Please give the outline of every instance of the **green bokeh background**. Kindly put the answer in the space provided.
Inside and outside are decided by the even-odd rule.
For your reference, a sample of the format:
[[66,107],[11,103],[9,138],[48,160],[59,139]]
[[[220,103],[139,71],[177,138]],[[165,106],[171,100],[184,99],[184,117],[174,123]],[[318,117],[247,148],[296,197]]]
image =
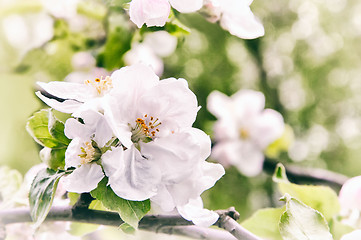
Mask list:
[[[216,119],[206,110],[206,98],[211,91],[218,90],[230,96],[243,87],[262,91],[265,95],[267,107],[275,109],[283,115],[286,123],[292,127],[296,139],[288,152],[281,153],[277,161],[305,166],[325,168],[351,176],[361,175],[361,44],[361,2],[354,0],[282,0],[263,1],[257,0],[251,6],[253,11],[263,22],[266,32],[263,38],[252,40],[243,40],[231,35],[216,24],[209,23],[200,14],[178,14],[179,20],[191,30],[191,34],[182,36],[178,40],[178,47],[174,54],[164,59],[165,70],[162,78],[173,77],[187,79],[191,88],[197,96],[201,108],[195,126],[212,135],[212,124]],[[43,106],[34,94],[36,81],[60,80],[73,71],[71,60],[73,54],[80,51],[89,51],[96,57],[98,66],[106,68],[111,71],[124,66],[122,56],[130,47],[133,32],[138,31],[129,21],[121,5],[122,1],[100,1],[92,0],[84,2],[79,12],[91,26],[80,32],[72,32],[66,20],[54,19],[55,34],[52,40],[44,45],[23,55],[7,41],[4,31],[4,19],[14,14],[25,16],[40,13],[39,7],[24,7],[25,2],[38,6],[39,2],[22,0],[8,2],[3,0],[0,7],[0,92],[1,117],[0,122],[0,165],[7,165],[24,173],[33,165],[40,163],[38,152],[39,148],[25,130],[26,119]],[[204,194],[205,205],[212,209],[220,209],[235,205],[242,218],[247,217],[256,209],[277,204],[275,190],[269,176],[265,174],[252,178],[243,177],[235,168],[229,168],[226,175],[210,190]],[[140,32],[136,37],[141,38]]]

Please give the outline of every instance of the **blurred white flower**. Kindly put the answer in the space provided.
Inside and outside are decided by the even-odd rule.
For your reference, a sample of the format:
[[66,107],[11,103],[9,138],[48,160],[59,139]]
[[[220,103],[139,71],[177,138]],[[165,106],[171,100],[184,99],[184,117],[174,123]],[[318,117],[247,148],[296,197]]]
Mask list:
[[354,231],[343,236],[342,236],[340,240],[354,240],[361,239],[361,230],[356,230]]
[[129,13],[130,15],[130,20],[133,21],[140,29],[145,23],[148,27],[155,26],[164,26],[169,17],[171,6],[180,12],[185,13],[194,12],[200,9],[203,4],[203,0],[132,0],[130,3]]
[[260,173],[262,169],[264,158],[263,152],[267,147],[270,144],[281,136],[284,130],[284,124],[282,116],[277,112],[271,109],[264,109],[265,103],[265,99],[263,93],[250,90],[241,90],[230,97],[229,97],[217,91],[212,92],[207,99],[207,107],[210,112],[215,115],[218,119],[214,127],[214,134],[216,143],[212,151],[212,157],[225,166],[232,165],[236,166],[240,172],[248,176],[254,176]]
[[[103,160],[104,169],[119,168],[107,173],[111,184],[120,181],[125,183],[125,189],[134,188],[137,184],[127,184],[127,174],[122,176],[123,172],[132,176],[142,175],[146,184],[155,183],[149,187],[149,192],[156,191],[150,199],[154,203],[158,205],[166,212],[170,212],[177,208],[185,208],[180,214],[187,212],[187,204],[191,204],[191,199],[198,199],[201,193],[212,186],[225,172],[220,164],[205,163],[205,159],[210,155],[210,138],[200,130],[191,127],[196,117],[198,109],[196,96],[191,91],[184,79],[167,79],[160,81],[157,75],[148,67],[144,65],[138,64],[130,67],[125,67],[113,73],[114,85],[113,91],[108,94],[106,107],[104,113],[115,135],[126,149],[132,151],[127,162],[119,163],[116,152],[112,151],[115,156]],[[198,210],[209,220],[199,221],[207,226],[214,223],[218,217],[215,213],[204,209],[198,204]],[[143,200],[128,195],[134,191],[125,191],[119,183],[119,189],[112,189],[126,199]],[[187,219],[197,221],[195,216],[187,215]],[[143,173],[149,171],[157,174]],[[160,175],[160,181],[156,178]]]
[[127,52],[124,56],[124,60],[127,65],[133,65],[137,63],[142,63],[146,65],[151,66],[153,70],[159,77],[163,74],[164,64],[161,57],[166,57],[171,55],[175,50],[177,46],[177,38],[165,31],[157,31],[146,35],[142,43],[137,43],[132,46],[131,50]]
[[219,21],[221,26],[232,34],[240,38],[251,39],[259,37],[264,35],[264,28],[262,24],[257,17],[254,16],[249,6],[253,0],[206,0],[202,11],[205,14],[209,21],[214,22]]

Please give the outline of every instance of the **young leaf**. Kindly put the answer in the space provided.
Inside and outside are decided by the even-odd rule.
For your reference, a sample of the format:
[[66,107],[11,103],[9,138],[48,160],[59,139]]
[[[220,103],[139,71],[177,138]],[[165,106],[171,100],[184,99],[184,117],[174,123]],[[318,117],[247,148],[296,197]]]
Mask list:
[[59,149],[53,149],[45,147],[40,151],[40,157],[43,162],[50,168],[56,171],[56,170],[60,169],[64,169],[65,165],[65,154],[66,150],[65,148]]
[[49,169],[43,169],[38,172],[33,181],[30,188],[29,195],[30,213],[32,218],[35,223],[36,228],[43,222],[47,215],[51,207],[54,197],[59,179],[66,173],[64,172],[57,172],[53,170]]
[[251,217],[244,221],[241,225],[256,235],[264,238],[270,240],[283,240],[280,234],[278,224],[279,226],[279,221],[281,216],[285,210],[284,208],[267,208],[265,209],[261,209],[254,213]]
[[280,233],[284,240],[331,240],[333,239],[328,227],[327,223],[325,219],[321,213],[313,209],[296,199],[287,194],[280,200],[286,201],[286,211],[282,214],[279,225]]
[[278,183],[278,188],[282,195],[287,193],[301,201],[312,208],[316,209],[324,215],[327,221],[331,220],[340,210],[340,206],[337,195],[332,189],[326,186],[299,185],[295,184],[289,182],[287,178],[285,169],[282,164],[278,164],[276,168],[275,172],[273,176],[273,181]]
[[66,148],[70,141],[64,134],[64,124],[56,119],[54,117],[49,109],[43,109],[33,114],[29,119],[27,123],[26,128],[30,135],[33,137],[36,142],[45,147],[56,149]]
[[355,230],[354,228],[341,222],[340,220],[335,217],[329,222],[330,229],[333,236],[335,240],[339,240],[341,239],[343,235],[347,234]]
[[150,200],[140,201],[131,201],[123,199],[117,196],[110,187],[106,185],[109,179],[105,177],[98,185],[96,189],[91,192],[91,195],[98,200],[102,202],[102,203],[107,209],[118,212],[122,220],[133,228],[137,229],[139,222],[142,218],[150,209]]

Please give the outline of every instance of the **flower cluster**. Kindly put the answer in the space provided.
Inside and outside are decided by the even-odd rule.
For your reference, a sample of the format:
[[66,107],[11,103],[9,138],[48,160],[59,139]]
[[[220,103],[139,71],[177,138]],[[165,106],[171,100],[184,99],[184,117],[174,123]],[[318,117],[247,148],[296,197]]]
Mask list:
[[57,82],[37,83],[48,94],[36,93],[50,107],[62,112],[71,113],[73,117],[68,119],[65,124],[65,134],[71,141],[65,153],[65,168],[73,172],[64,177],[64,186],[67,191],[79,193],[92,191],[103,178],[107,177],[109,185],[116,195],[126,200],[139,201],[150,199],[153,205],[158,207],[164,212],[171,212],[177,210],[185,219],[190,220],[199,225],[209,226],[218,219],[218,214],[203,208],[200,194],[205,190],[213,186],[218,179],[225,173],[222,165],[205,162],[205,159],[210,155],[211,145],[210,138],[202,131],[192,127],[199,109],[195,95],[188,87],[186,80],[170,78],[159,81],[158,76],[147,66],[139,64],[125,67],[113,72],[111,76],[93,80],[87,80],[83,83]]
[[240,172],[248,176],[254,176],[260,173],[262,169],[264,158],[263,152],[267,147],[270,144],[281,136],[284,130],[284,123],[282,115],[271,109],[264,109],[265,103],[265,98],[263,93],[250,90],[241,90],[230,97],[229,97],[217,91],[212,92],[207,99],[207,104],[208,110],[218,118],[214,131],[216,143],[212,151],[212,157],[217,160],[225,166],[232,165],[236,166]]

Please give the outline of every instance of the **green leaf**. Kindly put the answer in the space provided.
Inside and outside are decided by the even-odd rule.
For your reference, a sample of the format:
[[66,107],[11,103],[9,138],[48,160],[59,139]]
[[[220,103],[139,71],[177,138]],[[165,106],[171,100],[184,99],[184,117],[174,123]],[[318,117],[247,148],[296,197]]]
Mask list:
[[279,225],[280,233],[284,240],[331,240],[333,239],[328,227],[327,223],[325,219],[321,213],[313,209],[296,199],[292,197],[288,194],[284,194],[286,195],[280,200],[286,201],[286,211],[282,214]]
[[279,230],[279,221],[281,216],[285,210],[284,208],[268,208],[264,209],[261,209],[256,212],[249,218],[240,224],[244,227],[256,235],[260,237],[265,238],[269,240],[282,240]]
[[132,227],[136,229],[138,228],[138,223],[143,217],[150,209],[150,200],[140,201],[131,201],[123,199],[117,196],[110,187],[106,185],[109,179],[105,177],[98,185],[95,190],[91,191],[91,195],[98,200],[102,202],[103,206],[110,210],[118,212],[121,218],[124,222],[128,224]]
[[38,172],[33,181],[30,188],[29,195],[30,213],[32,218],[35,223],[36,228],[43,222],[47,215],[51,207],[57,187],[58,182],[61,177],[66,173],[64,172],[57,172],[53,170],[49,169],[43,169]]
[[120,225],[120,229],[125,233],[130,234],[134,234],[135,232],[135,228],[134,228],[128,224],[126,223],[124,223]]
[[331,220],[340,210],[340,206],[336,192],[329,187],[325,186],[301,185],[294,184],[289,182],[287,178],[285,169],[282,164],[278,164],[276,168],[275,172],[273,176],[273,181],[279,184],[278,185],[279,190],[283,195],[287,193],[301,201],[312,208],[316,209],[324,215],[327,221]]
[[50,168],[56,171],[56,170],[61,169],[63,170],[65,166],[65,154],[66,150],[65,148],[59,149],[53,149],[45,147],[40,151],[40,157],[43,162]]
[[38,143],[43,146],[54,149],[59,149],[66,148],[70,141],[64,134],[64,124],[56,119],[53,115],[49,109],[43,109],[33,114],[29,119],[27,123],[26,128],[29,133],[34,139]]

